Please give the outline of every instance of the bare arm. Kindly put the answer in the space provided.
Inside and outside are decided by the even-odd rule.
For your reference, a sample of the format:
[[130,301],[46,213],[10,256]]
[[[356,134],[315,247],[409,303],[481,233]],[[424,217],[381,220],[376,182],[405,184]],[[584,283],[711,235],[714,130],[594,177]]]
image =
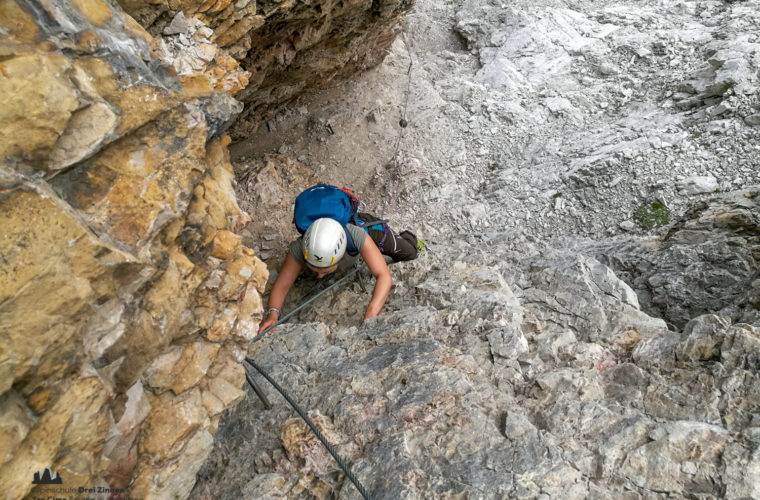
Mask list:
[[[300,264],[288,253],[281,269],[270,292],[268,303],[268,308],[275,308],[281,310],[286,296],[291,287],[301,270]],[[279,316],[276,311],[271,311],[267,317],[261,324],[258,333],[260,333],[270,326],[277,322]]]
[[391,288],[392,282],[389,270],[383,256],[374,242],[371,238],[367,237],[361,251],[361,255],[364,261],[376,280],[371,299],[365,312],[364,319],[372,318],[379,314],[388,297]]

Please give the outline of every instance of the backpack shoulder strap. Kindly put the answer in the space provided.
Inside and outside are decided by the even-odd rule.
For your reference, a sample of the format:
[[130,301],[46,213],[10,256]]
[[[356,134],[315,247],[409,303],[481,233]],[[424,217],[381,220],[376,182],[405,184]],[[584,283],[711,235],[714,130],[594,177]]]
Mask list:
[[346,252],[351,256],[355,256],[360,253],[357,247],[353,237],[348,227],[349,224],[343,227],[347,237],[346,248]]

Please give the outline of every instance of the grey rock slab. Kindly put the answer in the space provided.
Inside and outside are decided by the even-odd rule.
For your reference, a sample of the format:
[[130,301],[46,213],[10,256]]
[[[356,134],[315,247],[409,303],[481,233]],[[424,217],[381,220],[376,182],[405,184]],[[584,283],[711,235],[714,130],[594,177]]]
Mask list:
[[[316,411],[330,419],[340,433],[357,443],[357,454],[350,465],[373,495],[398,494],[413,498],[465,495],[483,498],[554,496],[563,491],[572,498],[587,498],[591,487],[586,478],[601,473],[606,486],[598,482],[592,489],[614,498],[626,491],[667,491],[674,495],[711,494],[731,479],[720,459],[720,451],[737,442],[723,425],[740,431],[753,425],[753,409],[760,407],[759,385],[749,370],[757,369],[757,330],[747,325],[727,325],[725,319],[709,316],[694,319],[683,334],[671,332],[636,308],[636,296],[609,269],[593,259],[562,250],[535,254],[511,250],[507,241],[496,238],[463,255],[467,246],[454,239],[436,255],[423,256],[406,268],[405,293],[390,297],[387,312],[361,326],[331,328],[319,323],[284,326],[250,350],[308,411]],[[286,498],[297,497],[298,484],[324,488],[343,498],[357,498],[355,489],[342,475],[323,475],[316,469],[296,481],[300,466],[279,452],[279,424],[294,415],[281,401],[267,412],[252,396],[222,421],[209,468],[227,455],[233,464],[249,464],[246,456],[257,453],[253,471],[263,479],[236,479],[236,465],[225,467],[225,492],[259,491],[266,486]],[[709,359],[693,355],[680,366],[675,353],[712,353]],[[614,322],[621,310],[638,322]],[[736,491],[751,491],[751,482],[736,483]],[[746,453],[736,460],[751,464]],[[211,486],[201,480],[198,491]],[[697,441],[699,454],[689,447]],[[496,305],[503,311],[494,318]],[[492,305],[483,309],[478,300]]]
[[760,330],[749,325],[737,324],[726,330],[723,336],[723,341],[720,347],[720,358],[722,363],[727,369],[740,368],[751,370],[760,369]]
[[753,498],[760,497],[760,450],[756,447],[753,449],[732,442],[723,453],[723,459],[726,469],[725,475],[726,479],[726,485],[725,498],[730,499]]
[[685,326],[676,353],[677,359],[687,361],[710,360],[720,355],[720,346],[723,342],[724,333],[731,323],[730,318],[722,317],[714,315],[704,315],[693,319]]
[[604,244],[597,254],[601,261],[607,263],[631,285],[642,302],[645,311],[663,318],[677,327],[683,327],[689,320],[703,314],[710,313],[728,316],[735,322],[757,323],[758,317],[757,310],[752,304],[757,303],[758,291],[754,284],[758,271],[757,254],[760,243],[760,208],[758,202],[758,187],[752,186],[735,191],[716,195],[703,202],[696,203],[655,246],[645,242],[615,246]]
[[183,34],[188,34],[188,33],[193,25],[190,20],[185,17],[184,13],[180,9],[169,24],[163,29],[163,34],[168,35]]
[[756,114],[747,115],[744,119],[744,120],[747,125],[754,126],[759,126],[760,124],[760,113],[754,113]]
[[[413,228],[430,246],[416,261],[391,266],[394,287],[382,315],[360,324],[368,295],[352,284],[312,306],[290,327],[282,327],[251,350],[306,408],[318,411],[358,445],[359,455],[350,459],[353,469],[375,497],[586,498],[755,497],[760,398],[758,330],[758,319],[758,222],[757,128],[741,118],[757,114],[756,50],[748,35],[757,31],[758,1],[691,3],[636,2],[602,6],[468,1],[461,4],[420,0],[384,65],[356,77],[359,87],[336,87],[344,113],[333,101],[320,116],[320,102],[309,100],[304,120],[346,125],[328,141],[288,142],[289,122],[273,118],[281,146],[295,157],[308,157],[324,178],[356,179],[367,207],[383,207],[399,228]],[[245,490],[293,499],[309,492],[356,499],[356,490],[342,475],[304,476],[282,450],[278,426],[295,415],[282,401],[267,411],[249,391],[249,398],[221,420],[212,457],[201,472],[197,497],[230,498]],[[620,226],[650,194],[667,201],[672,221],[662,232],[639,238]],[[381,130],[403,95],[409,61],[414,61],[408,87],[411,92],[398,169],[388,166],[387,150],[356,147],[362,135],[371,135],[375,145],[395,144],[398,129]],[[741,181],[739,191],[710,197],[679,190],[679,182],[696,176]],[[251,184],[249,197],[279,206],[283,193],[263,169]],[[712,328],[705,314],[729,317],[734,324]],[[361,167],[378,178],[362,186]],[[363,130],[370,109],[377,121]],[[352,135],[351,112],[361,121]],[[565,206],[551,209],[559,192]]]
[[664,376],[660,374],[651,374],[650,383],[643,398],[644,408],[648,415],[657,418],[671,420],[691,420],[716,424],[721,422],[721,413],[718,407],[720,400],[721,393],[714,376],[690,366],[691,369],[676,369]]
[[664,328],[664,323],[641,314],[639,310],[638,299],[630,287],[616,277],[610,269],[597,261],[586,257],[568,254],[549,254],[547,257],[532,264],[530,276],[533,287],[523,291],[528,302],[528,309],[549,328],[560,325],[570,329],[582,340],[598,341],[600,337],[607,337],[619,332],[624,328],[634,327],[647,334],[651,334]]
[[730,439],[726,431],[720,427],[699,423],[684,421],[665,424],[653,430],[650,436],[653,440],[629,452],[620,469],[620,474],[631,479],[636,486],[652,490],[678,495],[684,493],[684,484],[690,484],[692,491],[707,495],[720,496],[720,478],[721,455]]
[[487,338],[490,346],[491,352],[494,356],[499,356],[508,359],[518,359],[529,352],[528,342],[522,333],[508,326],[493,329],[487,332]]
[[625,231],[632,231],[634,230],[636,226],[635,225],[632,221],[628,220],[621,222],[618,226]]

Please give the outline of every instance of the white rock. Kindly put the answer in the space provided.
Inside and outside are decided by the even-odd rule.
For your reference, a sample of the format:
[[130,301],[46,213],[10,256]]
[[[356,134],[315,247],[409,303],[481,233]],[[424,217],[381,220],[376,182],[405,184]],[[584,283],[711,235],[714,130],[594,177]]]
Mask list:
[[716,178],[709,175],[707,176],[692,176],[684,179],[678,183],[678,189],[683,194],[691,194],[710,193],[715,191],[719,186]]
[[179,34],[183,34],[187,32],[190,28],[190,21],[187,19],[182,11],[179,11],[168,26],[164,29],[163,33],[167,35]]
[[206,26],[202,26],[198,28],[197,34],[204,38],[208,39],[212,38],[211,37],[214,33],[212,29]]
[[722,102],[718,104],[711,108],[708,111],[711,116],[717,116],[732,110],[734,109],[726,102]]

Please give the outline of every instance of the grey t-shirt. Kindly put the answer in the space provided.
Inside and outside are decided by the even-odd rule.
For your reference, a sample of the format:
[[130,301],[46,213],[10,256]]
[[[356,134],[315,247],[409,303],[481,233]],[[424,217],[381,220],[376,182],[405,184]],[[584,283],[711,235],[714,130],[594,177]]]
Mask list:
[[[355,256],[351,256],[347,252],[338,263],[338,269],[343,270],[347,269],[352,265],[357,262],[364,244],[367,234],[363,229],[348,223],[346,229],[350,234],[359,253]],[[290,255],[303,267],[307,264],[304,258],[303,237],[300,237],[290,243],[289,248]]]

